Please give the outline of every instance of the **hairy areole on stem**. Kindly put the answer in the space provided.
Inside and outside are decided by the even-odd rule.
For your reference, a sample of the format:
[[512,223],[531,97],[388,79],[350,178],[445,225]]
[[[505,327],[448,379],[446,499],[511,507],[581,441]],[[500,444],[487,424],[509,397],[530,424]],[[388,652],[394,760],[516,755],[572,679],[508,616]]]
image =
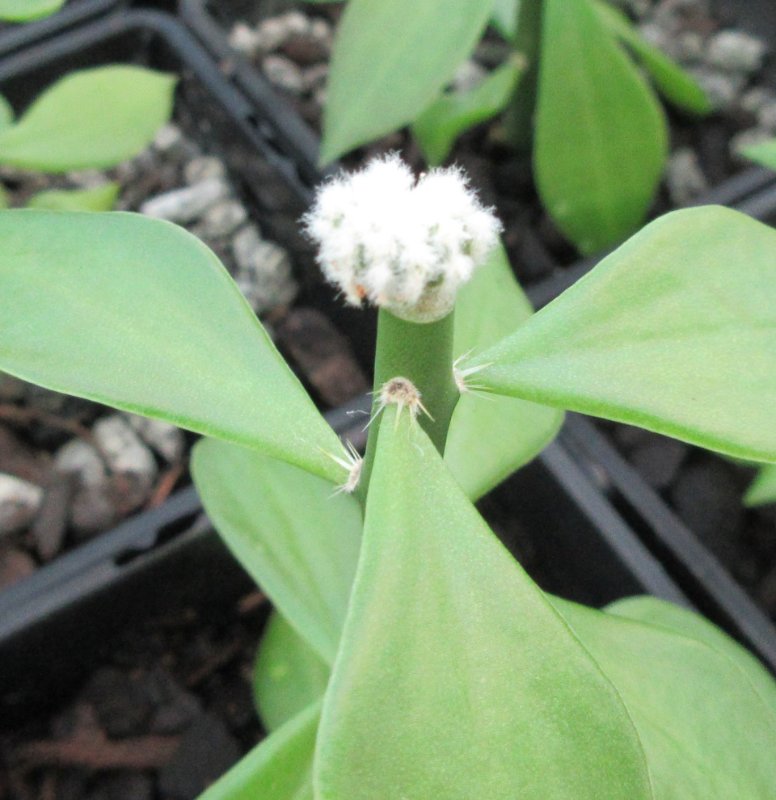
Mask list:
[[501,226],[491,210],[482,206],[460,168],[433,169],[417,180],[396,153],[373,160],[360,171],[335,177],[320,189],[313,207],[304,218],[305,230],[319,248],[318,262],[326,278],[341,289],[348,304],[359,306],[365,301],[387,310],[406,321],[424,323],[437,321],[452,311],[458,288],[470,279],[474,270],[484,262],[497,241]]

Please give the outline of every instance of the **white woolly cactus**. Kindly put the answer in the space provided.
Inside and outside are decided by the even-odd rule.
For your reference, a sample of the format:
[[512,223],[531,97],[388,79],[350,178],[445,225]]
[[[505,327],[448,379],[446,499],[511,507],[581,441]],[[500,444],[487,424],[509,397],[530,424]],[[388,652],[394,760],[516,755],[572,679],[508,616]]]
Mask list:
[[358,306],[367,301],[411,322],[434,322],[452,311],[458,289],[484,261],[497,241],[501,226],[491,210],[482,206],[459,168],[436,169],[424,175],[416,182],[410,170],[395,153],[372,161],[361,171],[336,177],[320,189],[313,207],[304,218],[306,230],[319,247],[318,261],[326,278],[341,289],[348,303]]

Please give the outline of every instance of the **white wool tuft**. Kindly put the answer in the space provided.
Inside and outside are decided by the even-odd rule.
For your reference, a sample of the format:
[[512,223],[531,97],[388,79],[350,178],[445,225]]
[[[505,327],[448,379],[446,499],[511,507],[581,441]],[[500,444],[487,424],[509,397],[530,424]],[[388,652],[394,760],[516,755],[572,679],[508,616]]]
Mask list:
[[365,301],[386,308],[397,316],[413,322],[432,322],[445,316],[452,310],[458,289],[485,260],[497,241],[501,226],[491,210],[482,206],[460,168],[434,169],[416,183],[410,169],[395,154],[373,160],[361,171],[332,178],[319,189],[314,205],[304,218],[306,231],[319,247],[318,262],[327,280],[340,287],[348,303],[359,306]]

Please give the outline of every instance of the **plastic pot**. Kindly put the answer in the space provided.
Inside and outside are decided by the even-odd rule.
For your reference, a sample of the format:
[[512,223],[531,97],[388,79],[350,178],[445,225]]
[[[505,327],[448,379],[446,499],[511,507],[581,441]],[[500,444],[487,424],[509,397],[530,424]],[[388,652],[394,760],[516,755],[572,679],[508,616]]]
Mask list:
[[21,49],[35,42],[66,29],[74,27],[108,12],[120,6],[125,0],[71,0],[57,13],[46,18],[26,23],[14,24],[0,23],[0,57]]

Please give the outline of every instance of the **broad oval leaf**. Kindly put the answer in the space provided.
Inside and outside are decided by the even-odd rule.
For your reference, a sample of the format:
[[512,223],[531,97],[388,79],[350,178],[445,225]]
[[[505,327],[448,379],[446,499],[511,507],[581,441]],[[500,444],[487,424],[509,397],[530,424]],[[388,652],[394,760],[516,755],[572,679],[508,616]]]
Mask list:
[[334,481],[344,480],[344,471],[325,452],[342,453],[342,446],[287,365],[216,256],[194,236],[171,224],[130,213],[93,213],[11,210],[0,213],[0,369],[46,387],[173,423],[181,427],[256,448]]
[[66,0],[0,0],[0,20],[12,22],[22,22],[47,16],[61,9]]
[[586,255],[618,243],[639,226],[653,199],[667,155],[667,135],[665,117],[650,88],[603,24],[589,0],[544,0],[534,156],[534,170],[541,199],[561,231]]
[[653,222],[515,332],[473,360],[473,364],[489,364],[476,374],[479,383],[491,391],[635,425],[744,459],[776,463],[776,427],[773,423],[776,389],[776,231],[740,213],[720,207],[702,207],[673,212]]
[[[600,612],[563,601],[552,600],[618,690],[636,726],[647,757],[656,800],[728,800],[732,798],[776,798],[776,685],[762,667],[747,661],[742,668],[742,658],[754,660],[703,619],[682,623],[678,633],[666,626],[656,626]],[[753,668],[758,670],[757,681],[749,679]],[[643,598],[649,606],[661,602],[650,598]],[[705,628],[712,631],[692,635]]]
[[741,154],[755,162],[769,169],[776,170],[776,138],[762,143],[751,145],[741,149]]
[[638,32],[624,13],[604,0],[594,0],[594,5],[603,22],[641,61],[649,73],[656,87],[666,99],[674,105],[695,114],[705,115],[713,110],[712,104],[704,91],[692,77],[660,50],[647,42]]
[[361,557],[338,656],[324,704],[315,757],[315,787],[317,800],[410,800],[487,798],[491,800],[586,800],[638,800],[651,797],[645,762],[634,728],[614,690],[538,589],[492,534],[456,484],[421,427],[387,408],[380,430],[367,507]]
[[265,739],[200,796],[197,800],[313,800],[312,773],[312,759],[320,710],[320,702],[310,706]]
[[771,466],[763,467],[753,482],[749,487],[744,498],[745,505],[750,506],[756,506],[771,503],[776,503],[776,464]]
[[[444,453],[445,462],[468,496],[473,500],[479,498],[514,471],[532,459],[554,438],[563,420],[563,413],[555,409],[511,398],[485,395],[476,391],[462,394],[453,414]],[[533,311],[529,301],[515,280],[504,249],[500,245],[493,252],[487,263],[481,267],[458,294],[455,313],[454,353],[457,358],[473,351],[480,351],[499,341],[532,315]],[[475,372],[469,379],[475,388],[479,378]]]
[[516,32],[518,14],[519,0],[495,0],[492,10],[491,19],[491,23],[494,27],[506,40],[513,40]]
[[344,494],[335,495],[332,484],[285,463],[264,457],[254,451],[206,438],[195,445],[192,461],[192,474],[208,515],[232,552],[297,632],[312,645],[321,658],[330,664],[336,652],[360,545],[361,511],[354,497]]
[[458,136],[468,129],[491,118],[503,110],[513,93],[525,66],[524,61],[515,54],[471,90],[463,92],[452,91],[444,94],[420,115],[413,124],[412,130],[428,163],[433,166],[441,164],[448,156]]
[[456,69],[472,51],[488,21],[492,0],[350,0],[340,21],[336,36],[329,75],[320,159],[322,163],[329,163],[353,148],[410,123],[432,103],[452,77]]
[[614,615],[668,630],[704,643],[728,659],[730,663],[745,674],[747,680],[771,710],[771,714],[776,714],[776,684],[774,678],[754,655],[719,628],[701,615],[687,609],[652,596],[635,596],[618,600],[610,604],[604,609],[608,615]]
[[98,212],[111,210],[115,205],[120,189],[120,184],[111,182],[92,188],[76,190],[52,190],[41,192],[33,196],[27,203],[28,208],[44,210],[77,211],[89,211]]
[[14,120],[14,111],[8,100],[2,95],[0,95],[0,131],[12,124]]
[[311,704],[321,699],[328,683],[329,669],[327,665],[307,643],[277,611],[273,611],[262,636],[254,668],[253,681],[254,698],[264,726],[270,731],[276,730]]
[[100,67],[75,72],[59,80],[38,97],[16,123],[0,130],[0,162],[24,169],[58,172],[94,167],[101,168],[110,167],[139,153],[153,138],[156,132],[170,117],[176,79],[172,76],[136,66],[119,65]]

